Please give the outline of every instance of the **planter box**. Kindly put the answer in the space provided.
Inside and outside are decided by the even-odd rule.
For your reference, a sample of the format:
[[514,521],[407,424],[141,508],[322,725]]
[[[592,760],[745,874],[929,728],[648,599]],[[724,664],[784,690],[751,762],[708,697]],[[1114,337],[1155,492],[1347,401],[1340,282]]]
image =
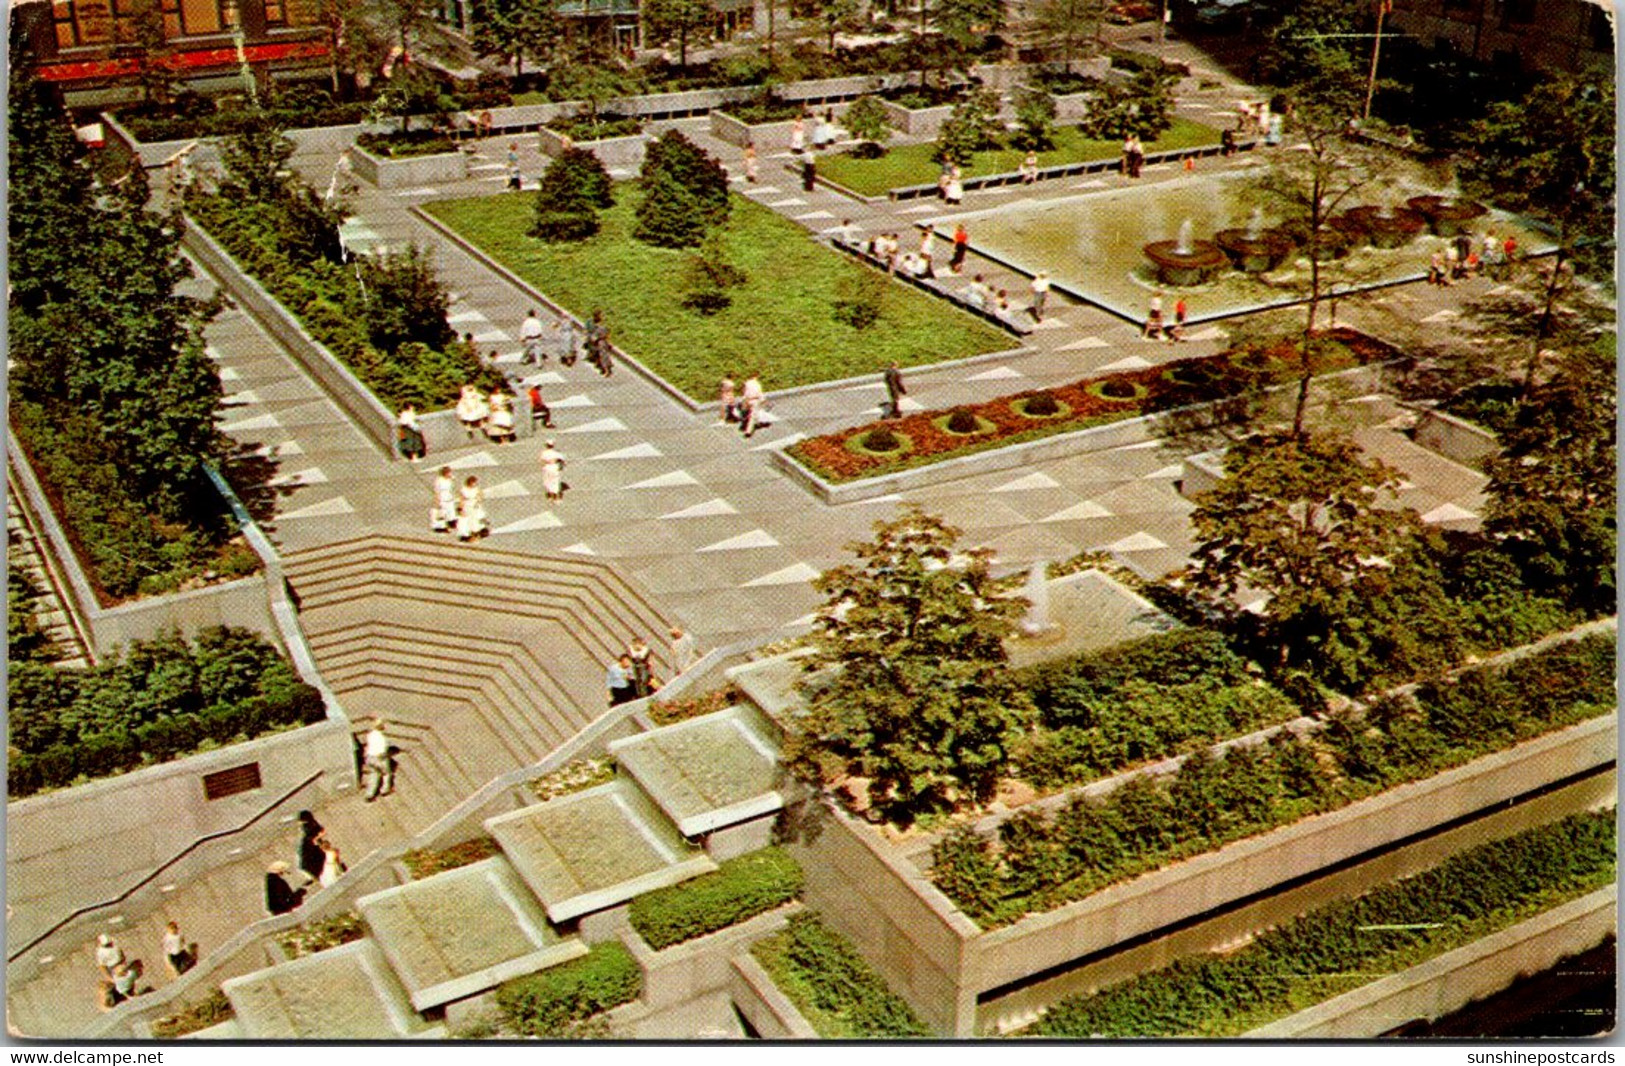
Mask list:
[[652,1010],[663,1010],[728,989],[732,975],[731,961],[757,941],[785,928],[789,916],[801,910],[800,902],[792,901],[731,926],[655,951],[631,927],[623,931],[621,938],[644,973],[643,990],[639,998]]
[[772,1040],[820,1040],[818,1032],[774,982],[767,972],[754,957],[743,955],[732,960],[733,976],[729,989],[734,1005],[762,1038]]
[[893,127],[906,134],[914,136],[936,137],[943,123],[951,115],[953,108],[952,104],[922,109],[910,109],[887,100],[881,100],[888,120]]
[[467,179],[468,175],[467,155],[461,151],[421,156],[398,160],[378,157],[357,146],[352,153],[353,170],[357,176],[381,189],[416,187]]
[[[711,112],[709,118],[711,134],[717,138],[742,149],[747,143],[753,143],[758,151],[787,148],[790,143],[794,120],[788,120],[751,124],[721,110]],[[811,150],[811,140],[814,122],[805,122],[806,147]]]
[[641,166],[649,136],[645,133],[587,141],[575,141],[547,126],[537,130],[539,150],[550,158],[557,158],[562,155],[568,143],[591,152],[608,168],[635,168]]
[[1476,470],[1482,470],[1487,460],[1498,454],[1500,450],[1497,435],[1480,426],[1444,412],[1430,409],[1423,413],[1415,429],[1416,443],[1453,461]]

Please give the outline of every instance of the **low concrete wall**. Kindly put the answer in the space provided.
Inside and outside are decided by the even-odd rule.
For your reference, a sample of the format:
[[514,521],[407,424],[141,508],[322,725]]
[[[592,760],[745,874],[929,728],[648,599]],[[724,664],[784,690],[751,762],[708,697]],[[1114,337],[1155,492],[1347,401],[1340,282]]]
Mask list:
[[747,951],[754,942],[785,928],[789,916],[802,908],[800,903],[792,902],[733,926],[657,951],[650,948],[635,931],[629,928],[623,932],[622,939],[643,971],[644,983],[640,999],[649,1009],[657,1011],[728,989],[733,979],[732,960]]
[[1507,987],[1518,977],[1546,970],[1564,958],[1594,948],[1615,932],[1618,886],[1611,885],[1470,944],[1247,1033],[1245,1039],[1371,1039],[1413,1020],[1435,1020]]
[[344,364],[306,331],[300,322],[254,279],[250,277],[196,221],[187,216],[183,245],[296,361],[381,453],[396,459],[394,445],[394,416]]
[[952,113],[952,105],[948,105],[921,109],[910,109],[884,99],[882,103],[889,122],[893,127],[906,134],[911,135],[936,137],[943,123]]
[[539,150],[550,158],[560,158],[568,144],[592,152],[606,168],[641,167],[650,136],[645,133],[587,141],[574,141],[551,128],[543,127],[537,131]]
[[468,176],[467,155],[461,151],[396,159],[376,156],[357,146],[351,153],[354,174],[381,189],[417,187],[461,180]]
[[[850,503],[981,474],[1028,467],[1040,463],[1159,439],[1175,429],[1205,428],[1233,421],[1242,413],[1237,400],[1230,399],[1183,407],[959,457],[904,471],[838,483],[827,481],[777,448],[768,453],[773,464],[791,479],[829,505]],[[1317,378],[1311,389],[1312,400],[1320,400],[1340,389],[1371,390],[1380,384],[1381,365],[1354,368]],[[1270,390],[1277,398],[1296,388],[1295,384]]]
[[1416,443],[1461,464],[1481,471],[1487,460],[1499,454],[1500,446],[1496,434],[1480,426],[1444,412],[1430,409],[1422,413],[1415,430]]
[[166,630],[177,629],[186,634],[204,627],[229,625],[253,630],[275,643],[281,643],[281,635],[268,609],[266,576],[258,574],[206,588],[140,600],[106,609],[93,609],[86,614],[98,656],[106,655],[132,640],[149,640]]
[[[722,110],[713,110],[709,116],[710,132],[716,138],[742,149],[747,144],[754,144],[758,151],[766,149],[783,149],[789,146],[794,120],[788,120],[751,124]],[[806,133],[810,147],[811,128]]]
[[733,977],[728,988],[735,1006],[761,1038],[772,1040],[814,1040],[820,1038],[818,1032],[776,985],[762,966],[752,956],[744,955],[732,959]]

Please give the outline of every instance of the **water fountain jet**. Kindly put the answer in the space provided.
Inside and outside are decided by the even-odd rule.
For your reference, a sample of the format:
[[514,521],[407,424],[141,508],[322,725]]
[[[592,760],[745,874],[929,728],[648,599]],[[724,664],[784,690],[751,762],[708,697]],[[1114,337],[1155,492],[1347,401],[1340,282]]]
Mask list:
[[1168,286],[1189,286],[1201,284],[1228,264],[1226,256],[1214,242],[1193,239],[1193,222],[1188,218],[1181,223],[1176,240],[1166,240],[1149,243],[1143,247],[1143,253],[1157,266],[1159,281]]

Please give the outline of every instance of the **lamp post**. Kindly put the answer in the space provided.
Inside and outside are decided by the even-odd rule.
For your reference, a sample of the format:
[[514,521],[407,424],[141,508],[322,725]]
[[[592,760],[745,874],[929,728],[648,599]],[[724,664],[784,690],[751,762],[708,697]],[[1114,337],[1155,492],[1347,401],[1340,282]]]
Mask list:
[[1393,0],[1379,0],[1377,14],[1376,31],[1374,36],[1373,51],[1362,117],[1362,121],[1369,120],[1374,93],[1385,16],[1391,9]]

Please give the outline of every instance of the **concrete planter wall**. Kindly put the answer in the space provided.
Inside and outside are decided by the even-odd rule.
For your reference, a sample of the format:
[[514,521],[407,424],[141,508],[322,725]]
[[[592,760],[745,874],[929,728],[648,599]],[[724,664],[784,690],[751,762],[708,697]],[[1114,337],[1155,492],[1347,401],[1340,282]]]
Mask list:
[[237,265],[228,253],[195,220],[187,217],[183,244],[264,329],[276,339],[362,432],[363,436],[385,455],[394,456],[394,416],[352,372],[308,332],[274,297]]
[[888,121],[893,127],[906,134],[933,137],[937,135],[943,123],[952,113],[952,105],[947,105],[922,109],[910,109],[888,100],[881,100]]
[[[1039,463],[1159,439],[1173,425],[1185,430],[1199,426],[1219,425],[1233,420],[1240,413],[1235,400],[1222,400],[1165,411],[946,460],[913,469],[840,483],[829,482],[778,449],[769,452],[773,464],[793,481],[833,506],[981,474],[1027,467]],[[1327,396],[1329,389],[1353,388],[1358,393],[1372,390],[1379,385],[1382,367],[1374,365],[1353,368],[1318,378],[1311,387],[1312,400]],[[1297,387],[1293,385],[1271,389],[1277,402]]]
[[467,179],[468,175],[467,155],[461,151],[399,159],[377,157],[356,145],[351,156],[354,173],[360,178],[381,189],[417,187]]
[[[710,130],[713,136],[741,148],[752,142],[759,152],[765,150],[784,149],[790,146],[794,120],[788,120],[751,124],[721,110],[710,113]],[[804,122],[807,149],[811,150],[813,133],[816,123],[810,118]],[[837,119],[845,110],[845,105],[836,105],[826,109],[836,112]]]
[[659,1011],[727,989],[733,978],[731,959],[746,952],[751,944],[786,927],[789,915],[801,910],[801,903],[791,902],[730,927],[655,951],[630,926],[622,932],[622,938],[643,972],[644,982],[640,999],[652,1010]]
[[1422,413],[1415,430],[1415,439],[1417,443],[1456,462],[1480,471],[1487,460],[1499,453],[1499,441],[1494,433],[1480,426],[1444,412],[1430,409]]
[[819,1033],[774,982],[771,977],[754,957],[743,955],[732,960],[733,976],[729,989],[734,1005],[762,1038],[772,1040],[800,1039],[812,1040],[819,1039]]
[[562,155],[568,143],[593,153],[607,167],[641,167],[649,135],[642,133],[626,136],[587,141],[573,141],[551,128],[543,127],[537,131],[539,149],[550,158],[557,158]]
[[1611,885],[1443,955],[1244,1034],[1246,1039],[1372,1039],[1410,1020],[1433,1020],[1449,1014],[1478,999],[1503,990],[1518,976],[1547,970],[1563,958],[1596,947],[1615,931],[1618,886]]

